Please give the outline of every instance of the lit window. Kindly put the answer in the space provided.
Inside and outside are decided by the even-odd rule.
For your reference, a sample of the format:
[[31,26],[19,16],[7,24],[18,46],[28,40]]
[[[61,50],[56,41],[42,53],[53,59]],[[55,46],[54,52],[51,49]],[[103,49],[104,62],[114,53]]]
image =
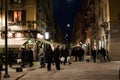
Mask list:
[[21,11],[14,11],[14,22],[22,21],[21,20]]
[[21,23],[21,25],[25,25],[26,23],[26,11],[24,10],[9,10],[8,13],[8,21],[13,23],[17,24]]
[[9,32],[8,31],[8,35],[6,35],[10,38],[13,37],[13,33]]
[[21,33],[17,33],[16,32],[15,37],[19,38],[23,36],[22,35]]

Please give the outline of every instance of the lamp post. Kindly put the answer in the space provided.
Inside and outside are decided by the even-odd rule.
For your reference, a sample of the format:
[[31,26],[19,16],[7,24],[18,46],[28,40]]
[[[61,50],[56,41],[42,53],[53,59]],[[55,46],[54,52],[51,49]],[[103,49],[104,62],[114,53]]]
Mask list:
[[7,0],[5,0],[5,73],[4,78],[8,78],[9,77],[8,70],[8,65],[7,60],[8,62],[7,58],[8,60],[7,55],[8,57],[7,52]]

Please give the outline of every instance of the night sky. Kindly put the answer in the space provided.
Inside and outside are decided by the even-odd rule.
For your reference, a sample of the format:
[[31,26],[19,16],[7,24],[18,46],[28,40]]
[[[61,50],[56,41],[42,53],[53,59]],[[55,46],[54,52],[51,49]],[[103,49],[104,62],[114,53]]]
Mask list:
[[82,0],[53,0],[53,9],[55,16],[56,14],[57,21],[66,39],[67,38],[69,40],[71,38],[73,26],[74,25],[74,21],[76,12],[80,10],[81,8],[81,6]]

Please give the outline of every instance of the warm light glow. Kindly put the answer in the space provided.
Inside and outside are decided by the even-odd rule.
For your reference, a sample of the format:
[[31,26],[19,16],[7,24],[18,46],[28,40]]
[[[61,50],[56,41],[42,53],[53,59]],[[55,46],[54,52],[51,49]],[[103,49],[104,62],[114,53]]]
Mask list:
[[86,48],[86,44],[82,44],[82,48],[85,49]]
[[44,37],[44,36],[38,33],[37,36],[37,38],[39,38],[43,39]]
[[45,32],[45,39],[49,39],[49,32]]
[[82,42],[79,43],[82,44]]
[[15,37],[20,38],[18,37],[22,37],[21,33],[16,33]]
[[0,27],[2,25],[1,21],[2,21],[0,18]]
[[11,25],[13,26],[8,26],[9,29],[14,30],[22,30],[22,27],[18,25]]
[[102,47],[101,42],[100,40],[99,43],[99,49]]
[[8,32],[8,37],[12,37],[12,33],[10,32]]
[[30,40],[27,42],[31,43],[33,41]]
[[87,44],[91,43],[90,42],[90,38],[87,38],[86,43]]
[[17,18],[17,11],[14,11],[14,18]]
[[[0,34],[1,35],[1,31]],[[1,36],[0,37],[1,39]]]
[[14,11],[14,22],[21,21],[21,11]]
[[5,26],[5,19],[0,19],[0,26]]

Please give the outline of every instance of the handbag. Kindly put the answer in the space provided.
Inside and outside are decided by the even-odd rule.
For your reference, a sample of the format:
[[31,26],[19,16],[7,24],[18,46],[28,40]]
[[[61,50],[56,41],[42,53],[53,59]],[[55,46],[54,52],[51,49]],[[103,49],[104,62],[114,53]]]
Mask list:
[[63,57],[61,57],[60,60],[63,61],[66,59]]

